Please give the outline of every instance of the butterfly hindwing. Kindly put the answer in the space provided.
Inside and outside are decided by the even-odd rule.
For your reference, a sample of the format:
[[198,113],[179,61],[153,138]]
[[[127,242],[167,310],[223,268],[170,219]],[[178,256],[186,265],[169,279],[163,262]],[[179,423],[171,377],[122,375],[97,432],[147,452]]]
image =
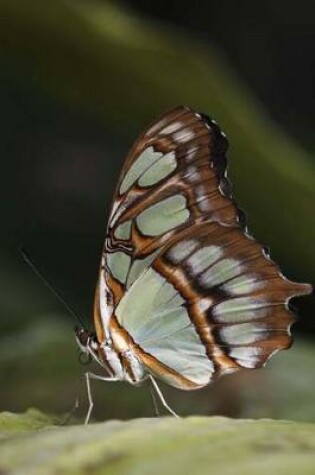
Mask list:
[[111,321],[111,328],[115,341],[117,324],[132,337],[139,358],[146,366],[148,357],[150,360],[150,371],[156,374],[170,384],[187,389],[194,388],[208,383],[213,367],[199,338],[196,329],[190,319],[184,299],[170,282],[151,266],[144,271],[131,288],[123,297],[116,309]]
[[172,374],[184,375],[190,383],[202,386],[221,374],[239,369],[260,367],[276,351],[290,346],[291,340],[289,329],[294,320],[286,302],[293,296],[306,293],[308,286],[291,282],[284,278],[275,264],[265,253],[262,247],[240,229],[227,227],[215,222],[206,222],[198,224],[176,236],[144,272],[122,299],[117,308],[115,314],[118,324],[130,334],[138,349],[138,356],[144,362],[148,355],[166,366],[157,374],[168,383],[184,389],[192,389],[184,380],[181,386]]

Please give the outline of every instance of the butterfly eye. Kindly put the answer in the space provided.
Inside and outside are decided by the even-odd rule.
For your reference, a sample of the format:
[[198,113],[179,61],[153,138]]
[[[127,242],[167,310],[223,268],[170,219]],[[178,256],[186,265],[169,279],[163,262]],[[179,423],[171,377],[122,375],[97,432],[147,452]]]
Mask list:
[[77,326],[76,326],[74,330],[75,332],[75,336],[78,344],[82,351],[86,351],[90,337],[90,333],[89,331],[84,329]]

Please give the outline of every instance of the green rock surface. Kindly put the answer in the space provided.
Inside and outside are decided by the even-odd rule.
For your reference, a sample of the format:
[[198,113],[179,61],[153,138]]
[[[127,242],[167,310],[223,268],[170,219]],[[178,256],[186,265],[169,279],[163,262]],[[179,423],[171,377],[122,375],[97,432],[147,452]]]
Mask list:
[[24,414],[1,413],[0,420],[1,443],[0,448],[0,474],[54,474],[59,473],[82,474],[147,474],[151,473],[176,474],[206,474],[210,473],[223,474],[280,474],[291,475],[314,474],[315,458],[315,424],[299,423],[291,421],[267,420],[236,420],[220,417],[193,417],[177,420],[173,418],[147,419],[136,419],[124,422],[115,420],[84,426],[55,426],[52,419],[34,410],[30,410]]
[[[161,383],[161,388],[170,405],[182,416],[199,415],[222,415],[240,419],[255,418],[287,419],[302,422],[315,422],[315,389],[314,366],[315,350],[312,342],[297,338],[290,351],[280,352],[261,370],[245,370],[223,378],[199,391],[186,392],[177,390]],[[101,374],[100,367],[80,365],[76,357],[77,350],[72,331],[65,323],[56,317],[54,324],[49,325],[44,321],[30,326],[25,331],[17,332],[14,336],[0,338],[0,380],[6,383],[1,385],[0,398],[0,411],[23,412],[29,407],[36,407],[45,413],[54,414],[67,414],[72,407],[77,395],[81,404],[75,415],[79,421],[83,421],[87,410],[87,396],[83,373],[87,368]],[[154,414],[149,388],[146,384],[136,388],[127,383],[108,383],[93,381],[92,388],[94,401],[93,418],[97,421],[108,419],[124,419],[150,417]]]

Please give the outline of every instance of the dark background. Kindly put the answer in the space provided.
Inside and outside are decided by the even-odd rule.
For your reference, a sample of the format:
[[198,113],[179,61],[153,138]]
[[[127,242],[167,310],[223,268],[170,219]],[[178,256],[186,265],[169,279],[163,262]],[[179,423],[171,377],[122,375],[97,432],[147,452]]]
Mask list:
[[[1,0],[0,5],[0,101],[2,177],[0,191],[2,224],[0,258],[1,310],[0,335],[1,390],[0,403],[3,409],[21,410],[33,404],[47,411],[67,411],[74,397],[76,379],[82,369],[76,361],[72,331],[73,321],[21,260],[17,249],[22,243],[46,276],[87,322],[91,322],[93,295],[107,216],[116,180],[126,154],[136,136],[154,117],[179,104],[187,104],[216,118],[227,134],[230,142],[230,172],[236,199],[247,212],[250,229],[260,241],[271,247],[271,254],[289,278],[313,283],[315,274],[314,228],[314,88],[315,6],[313,1],[302,0],[298,4],[281,0],[260,2],[223,0],[200,2],[196,6],[187,1],[166,2],[38,1],[19,2]],[[314,397],[315,385],[311,362],[314,356],[315,306],[312,296],[294,301],[300,318],[293,331],[298,342],[292,351],[279,355],[279,362],[267,372],[229,378],[198,395],[184,395],[169,391],[169,396],[185,413],[214,412],[236,416],[253,415],[311,418],[304,398]],[[100,417],[126,417],[151,414],[150,400],[146,391],[118,387],[98,389],[96,397],[109,403],[109,411],[101,407],[95,413]],[[269,401],[275,382],[287,374],[288,395],[286,405],[279,395]],[[294,380],[304,367],[304,393],[296,393]],[[249,401],[242,389],[260,387]],[[294,403],[300,399],[306,410],[301,416]]]
[[238,74],[246,84],[265,105],[272,116],[277,119],[284,129],[311,151],[315,147],[312,126],[314,118],[314,53],[315,41],[314,28],[315,4],[310,0],[303,0],[298,4],[284,0],[267,0],[263,2],[221,0],[199,2],[195,7],[190,1],[172,2],[165,0],[158,2],[150,2],[136,0],[125,3],[137,8],[150,17],[168,21],[172,25],[183,28],[204,44],[213,44],[223,57]]

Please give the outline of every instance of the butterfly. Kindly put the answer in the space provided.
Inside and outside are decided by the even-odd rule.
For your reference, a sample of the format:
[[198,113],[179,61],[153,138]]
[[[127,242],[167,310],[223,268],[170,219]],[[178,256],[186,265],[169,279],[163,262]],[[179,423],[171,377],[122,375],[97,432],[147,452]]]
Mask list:
[[155,121],[138,138],[127,157],[119,179],[108,222],[95,297],[94,312],[95,333],[83,328],[76,328],[76,339],[81,350],[91,356],[105,370],[103,375],[86,372],[87,385],[90,405],[86,420],[89,420],[93,404],[90,385],[91,378],[109,381],[127,381],[135,386],[149,379],[165,407],[175,415],[164,399],[155,378],[181,390],[195,390],[205,386],[222,375],[246,368],[260,368],[276,352],[291,345],[290,327],[294,320],[288,304],[291,297],[311,293],[311,285],[292,282],[284,277],[263,246],[248,233],[244,216],[232,197],[231,185],[227,177],[227,138],[214,120],[187,107],[178,107]]

